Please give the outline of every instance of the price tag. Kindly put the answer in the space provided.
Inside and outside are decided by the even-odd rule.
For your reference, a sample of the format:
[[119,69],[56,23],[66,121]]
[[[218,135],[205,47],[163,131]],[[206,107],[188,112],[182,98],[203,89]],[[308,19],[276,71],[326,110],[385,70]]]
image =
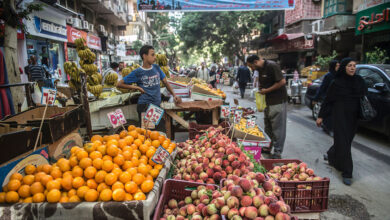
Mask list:
[[254,128],[256,124],[255,123],[255,118],[253,117],[248,117],[246,123],[247,121],[246,126],[246,128]]
[[126,124],[127,122],[123,113],[121,109],[116,109],[115,112],[116,115],[119,120],[122,125]]
[[239,124],[241,120],[243,112],[242,110],[235,110],[234,117],[234,123]]
[[114,128],[115,128],[121,125],[120,120],[118,118],[116,113],[114,112],[111,112],[107,113],[107,115],[111,124],[113,127]]
[[53,106],[55,101],[56,97],[57,90],[52,88],[42,87],[42,91],[41,104],[44,105]]
[[[155,129],[155,125],[152,123],[148,123],[146,118],[145,117],[145,112],[142,112],[141,115],[142,120],[141,125],[141,127],[146,129],[153,130]],[[146,126],[146,125],[148,125],[147,129]]]
[[221,118],[229,118],[230,114],[230,106],[228,105],[222,105],[221,108]]
[[158,125],[163,115],[164,111],[163,109],[155,105],[151,104],[150,104],[147,110],[145,115],[145,119],[151,122],[156,125]]
[[237,107],[230,107],[230,113],[231,117],[234,117],[234,113],[235,113]]
[[169,152],[166,150],[161,146],[159,146],[156,151],[154,155],[153,155],[151,159],[153,159],[151,160],[157,164],[161,164],[165,163],[166,159],[170,156]]

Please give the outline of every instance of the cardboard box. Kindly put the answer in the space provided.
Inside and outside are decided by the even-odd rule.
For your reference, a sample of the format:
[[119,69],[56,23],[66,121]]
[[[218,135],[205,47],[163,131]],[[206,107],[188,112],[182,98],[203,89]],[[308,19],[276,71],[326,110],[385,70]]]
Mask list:
[[194,100],[201,100],[205,101],[218,100],[223,100],[222,97],[218,96],[205,94],[196,92],[194,92],[192,90],[190,98]]
[[24,169],[26,165],[31,164],[38,166],[39,165],[46,164],[50,163],[48,161],[49,156],[48,151],[48,147],[46,146],[44,147],[39,148],[35,151],[29,151],[28,153],[21,155],[18,157],[0,166],[0,180],[1,186],[3,186],[7,184],[11,175],[16,172],[18,172],[24,175]]
[[176,76],[172,76],[171,78],[167,78],[168,83],[170,84],[173,89],[186,89],[190,87],[191,87],[191,78]]
[[[261,141],[265,141],[266,139],[264,136],[264,138],[262,137],[250,134],[246,134],[246,133],[238,129],[234,128],[234,132],[233,137],[237,138],[238,139],[244,139],[245,137],[245,140],[250,140]],[[265,133],[262,131],[264,135],[265,136]]]
[[58,159],[63,158],[69,158],[70,156],[70,151],[72,147],[76,146],[83,147],[83,141],[81,136],[77,129],[75,131],[64,137],[54,143],[49,145],[48,147],[49,155],[49,159],[51,163],[55,163]]

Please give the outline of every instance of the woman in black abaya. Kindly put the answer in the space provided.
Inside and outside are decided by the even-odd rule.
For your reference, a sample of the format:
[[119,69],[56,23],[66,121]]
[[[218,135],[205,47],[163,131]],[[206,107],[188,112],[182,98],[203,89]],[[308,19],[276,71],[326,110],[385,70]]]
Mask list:
[[351,185],[353,168],[353,164],[351,152],[351,145],[357,129],[357,124],[360,112],[360,100],[367,92],[367,88],[363,79],[361,76],[355,74],[356,70],[356,62],[350,58],[344,58],[341,62],[335,79],[328,89],[326,97],[321,106],[319,116],[316,122],[317,126],[321,126],[323,119],[330,115],[331,115],[334,132],[334,143],[327,153],[329,164],[333,166],[338,170],[342,172],[343,183],[347,185]]

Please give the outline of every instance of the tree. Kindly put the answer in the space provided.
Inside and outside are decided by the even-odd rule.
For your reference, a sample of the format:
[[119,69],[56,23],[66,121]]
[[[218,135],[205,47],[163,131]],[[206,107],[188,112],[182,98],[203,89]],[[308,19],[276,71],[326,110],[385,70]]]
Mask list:
[[[4,49],[5,63],[7,68],[9,83],[12,84],[18,83],[21,81],[20,77],[19,66],[17,56],[17,29],[21,29],[27,36],[28,34],[27,29],[22,21],[23,19],[30,20],[29,14],[30,14],[34,11],[38,11],[42,9],[42,6],[39,4],[30,4],[25,8],[21,8],[20,5],[23,0],[16,1],[14,0],[4,0],[4,12],[0,15],[0,19],[5,21],[4,38]],[[17,110],[17,105],[22,103],[24,99],[23,88],[21,87],[12,87],[11,91],[15,108]]]
[[202,50],[206,49],[206,53],[214,60],[223,56],[227,56],[231,59],[236,55],[241,61],[245,62],[245,58],[244,49],[249,50],[250,33],[251,34],[253,30],[261,30],[264,26],[260,20],[265,12],[263,11],[250,12],[246,11],[242,12],[207,12],[187,13],[183,15],[178,33],[180,39],[183,43],[182,51],[188,51],[191,49]]
[[386,61],[390,58],[388,57],[387,56],[386,51],[384,48],[383,50],[377,47],[375,47],[375,49],[371,51],[367,52],[366,53],[366,59],[368,64],[382,64],[386,63]]

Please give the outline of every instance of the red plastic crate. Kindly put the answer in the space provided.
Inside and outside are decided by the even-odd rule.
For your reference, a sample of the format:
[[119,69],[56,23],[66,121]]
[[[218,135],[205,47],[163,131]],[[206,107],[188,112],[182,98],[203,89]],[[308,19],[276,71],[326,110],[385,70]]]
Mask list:
[[[172,179],[167,179],[164,183],[162,192],[153,217],[153,220],[159,220],[161,217],[163,213],[163,209],[165,204],[167,204],[170,199],[183,200],[186,198],[184,197],[190,196],[192,191],[197,187],[201,185],[209,185],[211,184],[206,184]],[[219,189],[220,188],[216,185],[212,185],[217,189]]]
[[[281,181],[277,180],[278,185],[282,188],[282,196],[286,204],[290,205],[292,213],[322,212],[327,210],[328,206],[329,192],[330,179],[326,177],[319,181]],[[263,166],[268,170],[272,169],[275,166],[279,166],[294,162],[301,163],[302,161],[295,159],[261,159],[260,161]],[[298,189],[298,185],[303,185],[310,186],[312,189]]]
[[203,131],[207,129],[210,127],[216,127],[220,126],[225,129],[224,133],[226,134],[228,132],[229,126],[230,126],[228,122],[222,122],[218,125],[201,125],[194,122],[190,122],[189,125],[189,138],[190,140],[194,139],[197,134],[202,134],[205,132]]

